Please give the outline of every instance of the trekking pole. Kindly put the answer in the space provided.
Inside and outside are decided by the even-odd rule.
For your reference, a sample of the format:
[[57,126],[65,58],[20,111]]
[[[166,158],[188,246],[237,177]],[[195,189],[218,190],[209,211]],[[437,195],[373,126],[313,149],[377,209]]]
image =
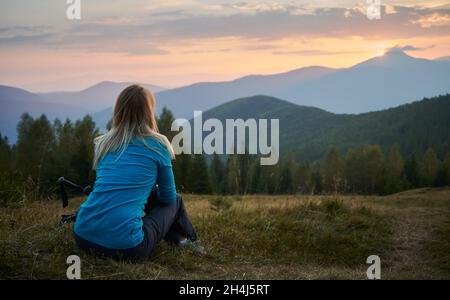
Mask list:
[[[62,202],[63,208],[67,207],[68,205],[68,196],[67,192],[65,188],[67,186],[72,188],[86,195],[89,195],[92,191],[92,187],[89,185],[85,187],[83,187],[72,182],[68,180],[63,177],[60,177],[57,181],[60,187],[60,191]],[[69,223],[74,222],[75,222],[77,214],[77,212],[74,212],[74,213],[67,215],[66,214],[62,215],[60,220],[57,225],[57,229],[61,228],[63,224],[65,224],[69,225]]]
[[68,206],[68,198],[65,186],[68,186],[83,193],[83,194],[88,195],[92,192],[92,187],[89,185],[85,187],[83,187],[72,182],[68,180],[63,177],[60,177],[57,181],[57,182],[60,186],[61,200],[62,198],[63,208],[64,208]]

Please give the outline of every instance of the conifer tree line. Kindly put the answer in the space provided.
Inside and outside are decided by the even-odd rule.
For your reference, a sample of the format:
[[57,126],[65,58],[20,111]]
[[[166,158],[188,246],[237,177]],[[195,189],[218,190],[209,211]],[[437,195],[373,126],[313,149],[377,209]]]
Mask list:
[[[404,156],[397,145],[393,145],[386,154],[379,145],[364,145],[354,149],[350,149],[345,153],[339,153],[333,146],[322,161],[310,163],[295,161],[291,155],[286,155],[275,166],[261,166],[259,157],[252,155],[213,155],[207,157],[203,155],[178,155],[173,165],[176,184],[179,192],[200,194],[319,194],[341,193],[374,194],[389,194],[412,188],[450,185],[450,152],[439,158],[431,147],[421,156],[414,155]],[[96,174],[91,169],[94,151],[93,139],[100,134],[92,118],[88,116],[74,122],[67,120],[63,122],[57,119],[52,124],[44,114],[36,119],[25,113],[17,126],[18,138],[14,145],[10,145],[7,137],[0,135],[0,204],[19,201],[50,198],[57,192],[56,181],[61,175],[84,186],[93,182]],[[174,119],[170,110],[164,109],[158,119],[159,131],[171,139],[175,133],[169,130]]]

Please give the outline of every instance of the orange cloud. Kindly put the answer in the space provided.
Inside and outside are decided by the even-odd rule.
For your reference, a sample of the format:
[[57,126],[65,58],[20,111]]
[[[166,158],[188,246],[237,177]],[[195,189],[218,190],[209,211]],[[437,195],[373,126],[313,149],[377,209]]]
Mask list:
[[450,26],[450,15],[448,14],[432,13],[434,14],[427,15],[420,18],[419,19],[412,22],[414,24],[419,24],[421,27],[426,28],[441,26]]

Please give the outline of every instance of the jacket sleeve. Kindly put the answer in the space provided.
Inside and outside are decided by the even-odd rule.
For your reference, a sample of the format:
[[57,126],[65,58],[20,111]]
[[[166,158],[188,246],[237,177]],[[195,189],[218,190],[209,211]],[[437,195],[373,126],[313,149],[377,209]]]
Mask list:
[[163,162],[160,165],[158,172],[157,182],[158,184],[158,201],[162,203],[171,204],[176,201],[176,188],[170,156],[167,152],[168,157],[165,157]]

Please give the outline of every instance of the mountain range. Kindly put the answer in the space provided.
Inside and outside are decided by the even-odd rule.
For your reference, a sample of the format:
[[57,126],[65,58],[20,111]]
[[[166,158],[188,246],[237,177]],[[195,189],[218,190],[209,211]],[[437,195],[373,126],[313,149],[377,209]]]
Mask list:
[[[289,72],[270,75],[253,75],[244,77],[231,81],[198,83],[183,87],[162,91],[156,94],[159,113],[164,106],[170,109],[177,118],[192,119],[194,110],[205,111],[234,99],[256,95],[266,95],[286,100],[295,104],[317,107],[335,113],[355,114],[384,109],[407,103],[415,99],[450,93],[450,61],[444,60],[430,60],[412,57],[400,50],[390,50],[382,56],[375,57],[348,68],[336,69],[316,66],[297,69]],[[95,119],[102,121],[102,126],[110,117],[113,109],[109,108],[93,115]]]
[[[112,105],[120,92],[133,83],[127,82],[118,82],[104,81],[80,91],[74,92],[58,92],[42,93],[38,95],[51,102],[74,105],[85,109],[90,112],[96,112],[112,106]],[[155,93],[165,90],[165,88],[149,84],[141,84]]]
[[[78,92],[67,92],[33,93],[19,88],[0,85],[0,133],[7,136],[13,144],[16,139],[16,127],[21,116],[24,112],[28,112],[31,116],[37,117],[44,113],[51,120],[57,118],[64,120],[67,118],[74,120],[81,118],[87,114],[93,114],[98,111],[111,106],[121,90],[133,83],[123,82],[111,82],[105,81]],[[148,84],[141,84],[155,92],[164,90],[164,88]],[[103,124],[97,120],[97,124]]]
[[290,153],[296,160],[307,161],[321,160],[332,147],[336,147],[341,153],[345,153],[349,148],[354,148],[366,144],[379,144],[386,152],[393,144],[398,144],[403,154],[407,155],[412,154],[421,155],[428,147],[432,147],[441,157],[450,152],[450,94],[447,94],[384,110],[354,115],[344,114],[335,114],[317,108],[297,105],[280,99],[266,96],[256,96],[238,99],[224,104],[203,113],[203,119],[216,118],[220,120],[241,118],[245,120],[250,118],[261,119],[279,119],[280,125],[280,158]]
[[72,119],[78,119],[89,113],[89,111],[78,106],[62,103],[54,103],[41,96],[22,89],[0,85],[0,133],[4,136],[8,137],[10,142],[14,143],[17,135],[16,128],[22,114],[28,112],[33,117],[37,117],[44,113],[51,120],[57,118],[64,119],[68,117]]
[[[414,100],[450,92],[450,61],[443,58],[432,60],[414,58],[399,50],[391,50],[384,55],[367,60],[351,67],[338,69],[316,66],[302,68],[283,73],[268,75],[250,75],[230,81],[218,82],[204,82],[167,90],[162,87],[147,84],[143,84],[156,93],[158,114],[164,106],[171,110],[176,118],[192,118],[194,110],[206,111],[226,103],[231,100],[256,95],[264,95],[286,100],[291,104],[310,106],[335,114],[357,114],[389,108],[404,104]],[[99,128],[103,129],[111,117],[113,104],[120,91],[131,83],[102,82],[82,91],[72,92],[33,93],[13,87],[0,86],[0,133],[9,137],[13,143],[16,138],[15,127],[22,113],[26,111],[35,116],[44,113],[51,119],[58,118],[63,119],[67,118],[76,119],[87,113],[92,115]],[[256,110],[262,103],[253,103]]]

